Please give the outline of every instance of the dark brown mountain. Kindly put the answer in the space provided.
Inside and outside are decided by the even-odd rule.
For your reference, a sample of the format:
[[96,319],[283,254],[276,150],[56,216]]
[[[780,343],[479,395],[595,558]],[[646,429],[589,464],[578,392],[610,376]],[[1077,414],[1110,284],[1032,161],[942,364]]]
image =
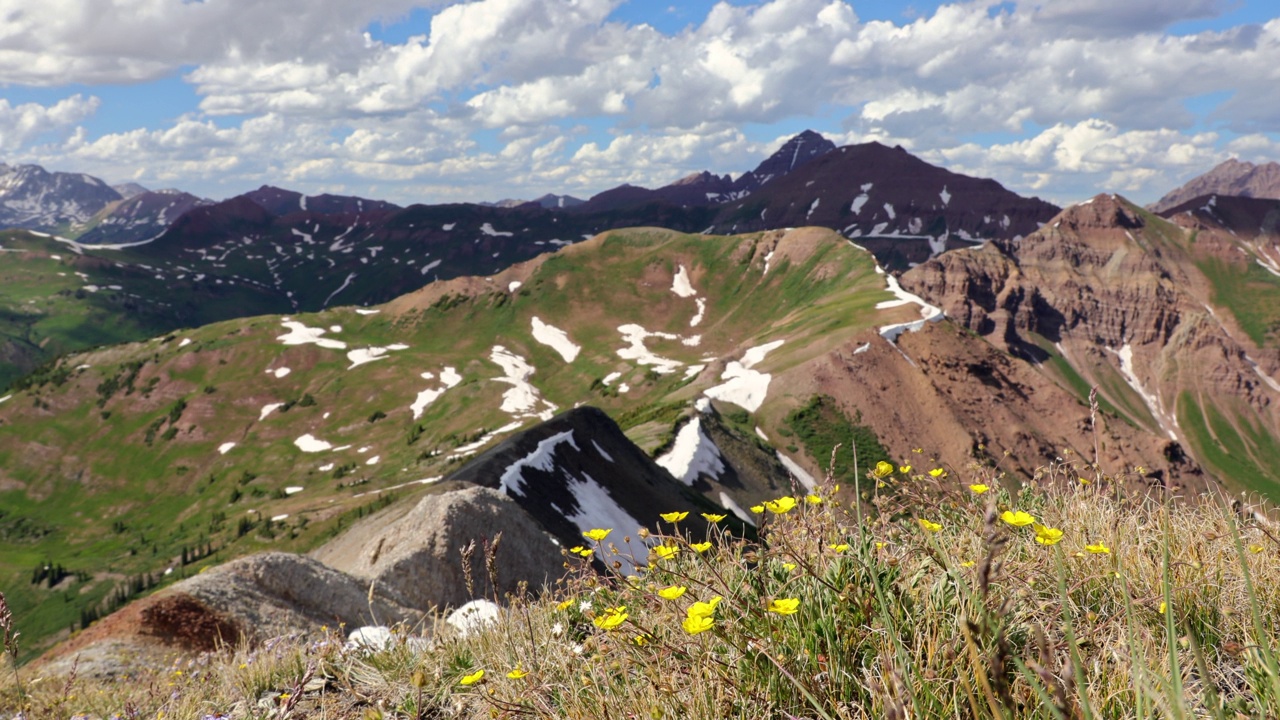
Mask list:
[[1200,196],[1217,195],[1280,199],[1280,163],[1272,162],[1258,165],[1232,158],[1216,166],[1208,172],[1194,178],[1178,188],[1170,192],[1149,207],[1155,212],[1162,213]]

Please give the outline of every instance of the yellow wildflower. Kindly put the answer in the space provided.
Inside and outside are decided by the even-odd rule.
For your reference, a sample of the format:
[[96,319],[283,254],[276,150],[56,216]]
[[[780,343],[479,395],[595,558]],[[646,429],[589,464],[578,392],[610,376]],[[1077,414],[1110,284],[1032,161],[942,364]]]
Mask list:
[[1248,549],[1253,553],[1257,554],[1263,552],[1264,548],[1261,544],[1251,544]]
[[1085,485],[1086,486],[1090,484],[1091,484],[1090,481],[1083,477],[1079,477],[1078,480],[1081,485]]
[[877,463],[873,471],[873,475],[878,478],[883,478],[891,475],[894,471],[894,466],[890,463],[882,460]]
[[799,598],[778,598],[771,601],[767,611],[778,614],[787,615],[797,613],[800,602]]
[[791,496],[784,496],[772,501],[765,501],[764,506],[770,511],[776,514],[782,514],[787,512],[796,507],[797,502],[795,498]]
[[757,514],[761,514],[766,510],[763,504],[758,505],[754,505],[750,507],[750,512]]
[[1111,552],[1109,547],[1104,542],[1100,542],[1096,544],[1085,544],[1085,550],[1092,554],[1108,554]]
[[710,629],[714,624],[714,620],[710,617],[702,617],[688,616],[682,623],[683,628],[689,635],[695,635]]
[[945,469],[941,468],[934,468],[929,471],[929,475],[934,478],[938,478],[943,477],[947,474]]
[[840,543],[838,544],[832,544],[828,545],[829,548],[837,552],[843,552],[848,550],[850,546],[844,543]]
[[684,595],[687,590],[687,586],[671,586],[658,590],[657,594],[661,597],[668,600],[674,600]]
[[912,469],[912,465],[906,464],[908,465],[903,465],[898,468],[900,473],[905,475],[910,473]]
[[471,674],[463,676],[460,681],[460,685],[467,686],[473,685],[481,681],[485,673],[484,669],[480,669]]
[[824,502],[823,498],[815,494],[811,494],[806,496],[805,500],[810,504],[815,505],[819,505]]
[[686,610],[688,617],[709,617],[714,614],[716,606],[724,599],[720,596],[716,596],[705,602],[697,601]]
[[1166,613],[1167,607],[1166,602],[1162,601],[1158,608],[1158,612],[1162,615]]
[[676,512],[661,513],[660,516],[664,521],[671,523],[676,523],[686,518],[689,512],[685,511],[674,511]]
[[1061,529],[1035,524],[1033,527],[1035,534],[1035,539],[1037,543],[1048,546],[1053,545],[1060,541],[1064,535]]
[[712,543],[709,541],[705,541],[703,542],[695,543],[691,543],[690,547],[699,553],[704,553],[712,547]]
[[569,552],[583,557],[590,557],[595,553],[592,549],[581,546],[575,546],[570,548]]
[[971,560],[967,561],[961,562],[961,566],[967,568],[975,566],[975,562]]
[[576,601],[572,598],[565,600],[558,604],[556,609],[559,611],[563,611],[568,609]]
[[789,572],[794,570],[797,567],[795,563],[785,562],[782,565],[783,569]]
[[507,673],[507,677],[513,679],[519,679],[524,677],[528,675],[528,671],[524,670],[518,664],[515,668]]
[[1001,513],[1001,519],[1006,523],[1012,526],[1021,527],[1032,524],[1035,520],[1034,516],[1023,511],[1009,511],[1007,510]]
[[657,555],[658,558],[664,560],[669,559],[674,556],[679,552],[679,548],[675,546],[659,545],[651,548],[651,552]]
[[927,531],[936,533],[942,529],[942,525],[940,523],[936,523],[920,517],[918,521],[921,527]]
[[610,534],[611,529],[594,528],[585,532],[584,536],[594,541],[599,542],[605,539]]
[[607,609],[593,620],[593,624],[597,627],[606,630],[613,630],[626,621],[629,616],[625,606],[620,606]]
[[875,544],[875,549],[878,550],[883,549],[887,544],[887,543],[879,541],[878,540]]
[[982,494],[990,490],[989,486],[985,484],[977,483],[979,484],[972,484],[968,486],[970,490],[976,494]]
[[722,514],[702,513],[702,517],[703,517],[709,522],[716,523],[721,521],[726,518],[726,514]]
[[644,634],[638,634],[633,638],[633,642],[638,646],[643,646],[649,644],[649,638]]

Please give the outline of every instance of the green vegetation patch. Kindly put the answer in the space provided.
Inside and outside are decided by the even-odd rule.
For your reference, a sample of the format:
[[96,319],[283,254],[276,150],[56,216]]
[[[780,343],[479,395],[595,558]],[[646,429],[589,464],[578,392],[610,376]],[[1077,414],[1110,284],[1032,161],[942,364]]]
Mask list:
[[1247,263],[1242,270],[1241,265],[1214,258],[1200,260],[1198,266],[1210,281],[1213,289],[1213,302],[1228,309],[1251,340],[1261,347],[1275,346],[1280,338],[1280,277],[1276,277],[1256,263]]
[[834,398],[824,395],[814,395],[805,406],[792,411],[784,421],[804,445],[811,457],[821,465],[826,465],[831,459],[833,449],[839,444],[832,469],[834,482],[851,485],[878,462],[891,457],[871,428],[861,424],[860,412],[852,419],[847,416]]
[[1262,495],[1272,501],[1280,501],[1280,476],[1268,469],[1280,468],[1280,443],[1263,429],[1241,418],[1234,424],[1226,418],[1218,408],[1212,405],[1201,407],[1189,391],[1179,395],[1177,406],[1179,425],[1187,434],[1197,453],[1223,480],[1236,486]]

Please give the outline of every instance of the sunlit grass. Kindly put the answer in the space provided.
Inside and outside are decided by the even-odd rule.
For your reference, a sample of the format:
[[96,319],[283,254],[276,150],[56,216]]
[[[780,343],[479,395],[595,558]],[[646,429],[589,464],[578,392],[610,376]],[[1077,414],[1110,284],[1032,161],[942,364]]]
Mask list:
[[662,523],[663,534],[625,528],[601,528],[581,541],[612,554],[637,532],[657,549],[637,576],[597,576],[588,559],[566,551],[567,578],[539,598],[510,597],[503,620],[465,638],[447,627],[401,629],[389,647],[374,652],[344,648],[337,627],[319,636],[280,639],[260,648],[236,647],[126,681],[47,680],[9,671],[0,707],[30,706],[30,717],[212,717],[449,718],[490,717],[600,718],[1267,717],[1280,713],[1280,665],[1273,640],[1280,611],[1280,564],[1270,519],[1217,498],[1118,497],[1117,487],[1068,465],[1045,468],[1042,488],[1014,492],[1008,479],[975,469],[932,473],[903,461],[876,466],[860,483],[865,500],[855,512],[852,489],[828,484],[759,505],[759,541],[749,542],[717,530],[704,546],[683,535],[678,513]]

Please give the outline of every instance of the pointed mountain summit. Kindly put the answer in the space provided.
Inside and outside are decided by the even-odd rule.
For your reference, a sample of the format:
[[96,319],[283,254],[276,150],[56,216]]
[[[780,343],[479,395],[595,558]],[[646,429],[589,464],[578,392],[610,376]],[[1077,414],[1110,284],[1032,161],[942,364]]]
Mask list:
[[773,180],[794,171],[809,162],[836,149],[836,145],[820,134],[811,130],[806,130],[787,141],[782,147],[753,170],[743,174],[733,184],[733,193],[738,196],[744,196]]
[[1272,162],[1261,164],[1240,161],[1232,158],[1216,166],[1206,173],[1196,177],[1166,195],[1149,207],[1152,211],[1161,213],[1201,196],[1216,195],[1258,198],[1280,199],[1280,163]]
[[84,223],[110,203],[122,199],[121,194],[99,179],[88,175],[77,173],[50,172],[38,165],[10,166],[0,162],[0,228],[16,227],[51,232],[76,223]]

